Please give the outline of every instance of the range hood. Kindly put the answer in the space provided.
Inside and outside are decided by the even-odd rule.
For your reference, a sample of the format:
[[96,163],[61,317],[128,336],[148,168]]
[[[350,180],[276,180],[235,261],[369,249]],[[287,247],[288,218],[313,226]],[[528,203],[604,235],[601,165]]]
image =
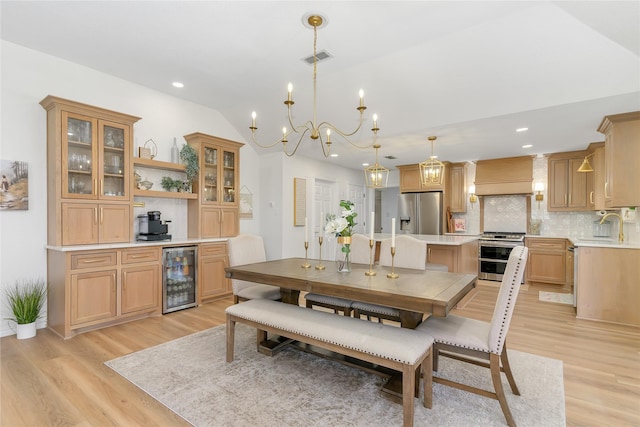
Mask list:
[[482,196],[493,195],[512,195],[516,194],[525,195],[529,195],[533,194],[532,188],[533,174],[533,157],[529,156],[516,157],[487,160],[480,160],[476,162],[476,170],[475,181],[476,195]]

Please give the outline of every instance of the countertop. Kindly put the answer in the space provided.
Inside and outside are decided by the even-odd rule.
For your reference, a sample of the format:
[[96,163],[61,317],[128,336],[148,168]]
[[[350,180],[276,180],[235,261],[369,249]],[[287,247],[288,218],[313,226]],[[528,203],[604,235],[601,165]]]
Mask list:
[[[411,234],[410,236],[424,241],[428,244],[436,244],[445,245],[458,246],[478,240],[479,236],[477,235],[419,235]],[[378,241],[391,238],[391,233],[374,233],[374,240]],[[396,233],[396,237],[403,235],[405,235]]]
[[113,249],[133,248],[155,246],[169,247],[195,245],[205,243],[226,242],[228,238],[198,239],[190,239],[177,239],[158,241],[137,241],[121,243],[84,245],[62,246],[46,245],[45,249],[64,252],[77,251]]
[[546,233],[541,235],[531,235],[527,234],[526,237],[535,238],[553,238],[566,239],[570,240],[575,247],[600,247],[607,248],[630,249],[640,249],[640,243],[625,241],[621,243],[617,241],[617,237],[611,238],[586,236],[564,235],[550,233]]

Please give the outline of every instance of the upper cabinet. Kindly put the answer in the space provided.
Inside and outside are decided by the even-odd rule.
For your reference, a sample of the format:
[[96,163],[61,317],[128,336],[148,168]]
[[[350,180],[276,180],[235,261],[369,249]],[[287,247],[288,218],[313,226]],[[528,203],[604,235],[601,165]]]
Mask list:
[[456,163],[455,164],[451,164],[449,176],[450,190],[450,211],[456,213],[466,212],[466,163]]
[[[133,125],[140,118],[52,96],[48,96],[39,103],[47,110],[47,145],[48,243],[52,245],[90,244],[105,242],[126,242],[130,240],[132,226],[130,217],[132,165],[131,160]],[[82,212],[83,224],[91,228],[91,232],[78,232],[79,224],[74,222],[78,212]],[[119,221],[110,221],[110,212],[118,212],[118,218],[126,220],[125,231]]]
[[604,163],[605,175],[604,192],[605,204],[607,208],[614,208],[636,206],[640,206],[640,169],[637,164],[640,157],[640,111],[605,116],[597,131],[605,134],[605,159]]
[[548,167],[548,211],[575,211],[590,210],[593,208],[591,202],[591,191],[593,179],[593,173],[578,172],[578,169],[581,165],[585,156],[589,154],[588,152],[578,151],[580,152],[557,153],[549,156]]
[[442,184],[436,183],[430,183],[424,184],[421,182],[420,169],[419,164],[403,165],[396,166],[398,167],[400,178],[400,193],[412,192],[443,191],[445,186],[449,169],[449,164],[444,161],[445,167],[444,176]]
[[194,181],[193,189],[198,195],[197,199],[188,201],[188,237],[193,238],[214,238],[235,236],[239,231],[239,166],[240,162],[239,151],[243,144],[217,137],[200,133],[192,133],[184,137],[188,144],[195,148],[198,153],[200,165],[199,177]]

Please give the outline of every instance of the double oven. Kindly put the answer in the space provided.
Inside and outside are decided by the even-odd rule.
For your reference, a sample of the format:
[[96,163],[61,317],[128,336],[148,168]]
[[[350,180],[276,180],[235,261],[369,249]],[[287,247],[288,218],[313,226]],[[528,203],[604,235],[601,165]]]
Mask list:
[[516,247],[524,245],[524,237],[525,233],[509,233],[485,232],[481,237],[479,241],[479,268],[478,279],[497,281],[501,281],[504,274],[511,250]]

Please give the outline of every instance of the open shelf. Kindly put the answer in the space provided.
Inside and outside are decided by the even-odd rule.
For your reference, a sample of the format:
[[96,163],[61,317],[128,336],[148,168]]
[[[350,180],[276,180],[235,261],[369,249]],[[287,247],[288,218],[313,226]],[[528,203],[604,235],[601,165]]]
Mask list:
[[195,199],[199,198],[197,193],[174,192],[148,190],[134,189],[134,196],[149,197],[161,198],[184,199]]
[[175,171],[184,172],[185,170],[185,165],[176,163],[167,162],[148,159],[142,158],[134,158],[133,162],[135,167],[136,166],[156,169],[165,170],[171,170]]

